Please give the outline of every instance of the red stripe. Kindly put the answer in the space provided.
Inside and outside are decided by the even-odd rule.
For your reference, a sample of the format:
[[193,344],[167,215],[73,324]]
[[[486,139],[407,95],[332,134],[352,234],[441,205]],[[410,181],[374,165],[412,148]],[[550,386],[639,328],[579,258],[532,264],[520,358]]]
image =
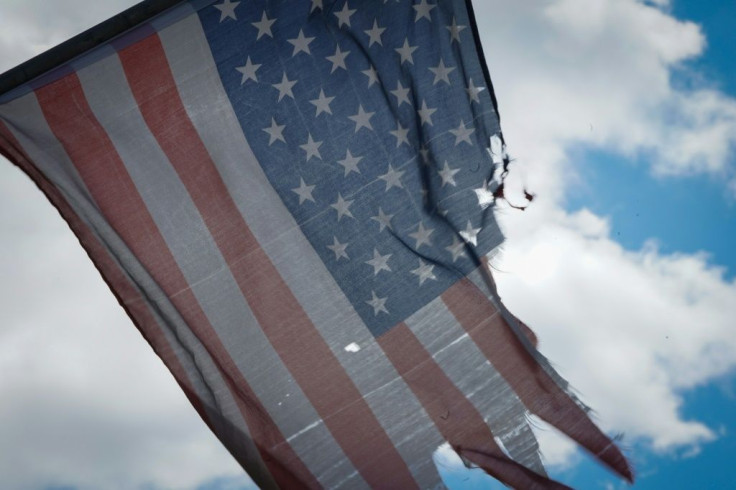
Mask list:
[[262,451],[263,459],[277,483],[293,484],[295,478],[281,466],[268,463],[272,459],[266,451],[273,451],[303,483],[311,487],[319,487],[318,483],[288,444],[230,357],[203,312],[148,211],[134,184],[109,138],[89,107],[76,73],[36,90],[41,108],[52,131],[70,157],[104,216],[162,288],[195,334],[204,345],[234,391],[232,396],[247,407],[243,414],[252,436]]
[[416,488],[416,484],[407,466],[358,390],[258,243],[239,212],[216,167],[185,111],[158,36],[153,36],[119,52],[130,86],[147,124],[186,187],[263,331],[338,443],[368,484],[374,487]]
[[631,481],[633,476],[627,460],[613,442],[595,426],[584,410],[561,389],[524,347],[516,335],[486,296],[469,280],[463,279],[455,284],[442,295],[443,301],[494,367],[509,384],[530,411],[557,428],[579,443],[616,472]]
[[406,325],[401,323],[377,339],[379,344],[407,384],[418,399],[443,436],[460,455],[478,465],[495,478],[515,488],[535,489],[562,488],[566,487],[532,471],[508,458],[495,442],[493,434],[481,415],[465,396],[452,382]]

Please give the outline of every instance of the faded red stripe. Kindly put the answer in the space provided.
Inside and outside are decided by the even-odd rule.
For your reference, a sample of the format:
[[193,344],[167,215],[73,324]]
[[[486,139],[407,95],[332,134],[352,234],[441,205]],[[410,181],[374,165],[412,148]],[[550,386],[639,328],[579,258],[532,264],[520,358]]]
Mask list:
[[346,455],[368,484],[374,487],[416,488],[416,484],[407,466],[358,390],[258,243],[239,212],[216,167],[185,111],[158,35],[120,51],[120,56],[130,86],[148,126],[177,172],[211,233],[250,307],[267,337]]
[[379,344],[407,384],[418,399],[443,436],[460,455],[478,465],[491,475],[503,482],[516,488],[533,489],[568,488],[532,471],[508,458],[495,442],[493,434],[481,415],[465,396],[451,381],[408,327],[403,322],[376,339]]
[[505,379],[530,411],[557,428],[579,443],[616,472],[631,481],[633,476],[627,460],[613,442],[593,424],[584,410],[561,389],[524,347],[516,335],[486,296],[469,280],[463,279],[447,290],[442,296],[443,301],[494,367]]
[[[281,459],[304,485],[320,487],[316,480],[286,441],[232,360],[207,319],[174,259],[109,138],[89,107],[77,75],[72,74],[35,91],[41,108],[52,131],[71,159],[104,216],[158,283],[208,351],[233,391],[234,398],[248,407],[243,414],[252,436],[258,446],[278,454]],[[294,476],[279,465],[269,464],[273,456],[262,451],[263,459],[277,483],[293,484]]]

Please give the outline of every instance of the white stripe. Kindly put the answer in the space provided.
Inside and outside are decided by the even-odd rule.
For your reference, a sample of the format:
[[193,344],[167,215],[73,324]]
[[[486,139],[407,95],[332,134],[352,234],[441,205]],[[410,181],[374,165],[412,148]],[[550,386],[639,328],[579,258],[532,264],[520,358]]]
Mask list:
[[[235,364],[286,438],[292,438],[290,445],[323,486],[330,487],[356,471],[325,426],[319,423],[320,417],[281,361],[260,327],[219,249],[185,187],[144,121],[129,87],[119,58],[114,56],[82,69],[78,73],[87,99],[98,120],[110,138],[192,292]],[[313,427],[307,435],[303,430],[304,426]],[[333,461],[341,461],[340,465],[334,467]],[[302,432],[302,437],[291,437]]]
[[[190,384],[206,409],[215,428],[221,427],[231,441],[231,450],[237,451],[239,461],[253,468],[252,478],[265,486],[274,486],[272,481],[260,458],[258,451],[252,443],[238,407],[212,359],[196,337],[190,332],[172,304],[101,214],[60,142],[54,136],[45,119],[34,92],[0,106],[0,115],[34,165],[56,187],[73,210],[89,227],[91,231],[110,253],[110,258],[119,264],[125,264],[121,269],[129,276],[131,285],[139,291],[141,297],[148,297],[157,307],[146,306],[162,331],[170,348],[187,374]],[[135,310],[141,304],[131,304],[130,309]],[[125,301],[139,301],[131,298],[121,298]]]
[[539,454],[537,442],[526,419],[527,410],[511,387],[493,367],[448,309],[441,298],[437,298],[407,319],[405,323],[415,335],[446,375],[476,408],[513,459],[527,467],[541,474],[545,474]]
[[[176,25],[162,29],[160,35],[184,104],[193,123],[220,172],[237,206],[257,240],[357,387],[407,464],[421,488],[430,488],[442,482],[432,461],[432,452],[444,441],[431,420],[391,364],[304,236],[264,174],[247,142],[221,83],[199,20],[192,17]],[[345,351],[345,346],[354,343],[360,346],[359,352]]]

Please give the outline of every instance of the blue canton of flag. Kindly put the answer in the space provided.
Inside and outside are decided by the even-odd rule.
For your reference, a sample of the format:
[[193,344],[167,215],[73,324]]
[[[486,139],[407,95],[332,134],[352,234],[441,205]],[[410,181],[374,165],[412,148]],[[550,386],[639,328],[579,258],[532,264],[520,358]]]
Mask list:
[[491,136],[498,136],[500,129],[463,1],[420,3],[367,0],[323,2],[224,2],[200,14],[221,78],[247,138],[270,181],[325,264],[367,326],[377,336],[399,323],[478,266],[468,250],[481,257],[495,248],[503,239],[491,212],[484,212],[493,201],[488,185],[496,168],[489,152]]

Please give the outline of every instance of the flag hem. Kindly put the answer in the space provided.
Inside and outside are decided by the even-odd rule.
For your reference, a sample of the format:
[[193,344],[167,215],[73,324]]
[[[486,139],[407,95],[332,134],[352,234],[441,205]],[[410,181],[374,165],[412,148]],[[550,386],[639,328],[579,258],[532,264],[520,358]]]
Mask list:
[[182,0],[145,0],[102,22],[5,72],[0,75],[0,97],[48,72],[105,43],[182,2]]

